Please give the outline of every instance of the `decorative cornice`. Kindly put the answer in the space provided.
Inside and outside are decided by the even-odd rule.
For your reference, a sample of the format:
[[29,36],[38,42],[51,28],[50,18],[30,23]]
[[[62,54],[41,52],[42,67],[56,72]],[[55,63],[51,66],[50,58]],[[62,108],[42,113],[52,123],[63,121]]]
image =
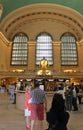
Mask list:
[[[42,77],[38,76],[40,77],[37,76],[37,72],[33,70],[34,71],[30,71],[18,72],[12,72],[10,71],[6,72],[0,71],[0,78],[14,77],[23,78],[27,78],[28,77],[33,79],[36,78],[44,78]],[[71,77],[78,78],[82,78],[83,76],[83,72],[62,72],[56,71],[58,72],[53,72],[52,78],[73,78]],[[47,77],[43,77],[45,78],[49,78],[48,75]]]
[[[30,13],[20,16],[19,16],[13,20],[7,25],[5,29],[5,33],[8,33],[9,37],[10,35],[12,36],[17,32],[18,32],[19,29],[17,28],[21,28],[21,27],[29,22],[32,23],[30,22],[44,21],[42,20],[46,21],[50,21],[49,20],[53,22],[54,20],[54,22],[56,21],[66,26],[76,33],[77,39],[78,40],[82,39],[81,38],[80,31],[83,32],[83,28],[81,24],[76,19],[71,17],[72,16],[68,16],[65,14],[53,12],[47,12],[43,11],[45,12],[41,11],[43,12],[38,12]],[[12,30],[14,31],[11,31]]]
[[83,39],[82,39],[76,43],[79,44],[77,45],[83,46]]
[[[10,22],[12,23],[9,23],[5,30],[6,33],[10,27],[14,24],[19,21],[23,21],[21,20],[24,19],[34,16],[39,15],[39,20],[40,18],[40,16],[43,15],[44,16],[45,15],[49,15],[52,17],[53,20],[53,18],[56,19],[54,18],[58,19],[56,18],[57,16],[62,18],[60,19],[64,18],[67,19],[75,24],[77,25],[75,26],[78,26],[83,32],[83,28],[78,21],[77,21],[73,18],[69,16],[68,16],[65,14],[58,13],[54,12],[44,12],[46,11],[42,12],[44,11],[40,12],[29,13],[18,17],[12,21]],[[55,16],[55,17],[53,17],[51,16]],[[43,17],[42,16],[42,18],[43,18]],[[35,19],[36,19],[36,18],[35,17]],[[38,18],[37,17],[37,19],[38,19]]]
[[2,34],[4,33],[0,32],[0,38],[3,42],[4,43],[8,46],[12,43],[11,42],[7,40],[7,38]]

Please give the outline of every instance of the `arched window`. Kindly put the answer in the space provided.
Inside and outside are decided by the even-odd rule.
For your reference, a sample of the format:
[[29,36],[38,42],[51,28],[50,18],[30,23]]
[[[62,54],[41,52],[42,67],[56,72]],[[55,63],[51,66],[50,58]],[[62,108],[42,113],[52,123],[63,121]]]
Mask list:
[[46,33],[40,33],[42,34],[38,35],[37,39],[36,50],[36,65],[39,65],[40,60],[43,59],[44,56],[46,60],[47,59],[49,61],[49,65],[53,65],[53,51],[52,44],[52,40],[51,36]]
[[78,62],[77,54],[77,50],[76,41],[75,37],[71,34],[70,33],[66,33],[62,36],[61,41],[61,65],[73,65],[74,66],[78,64],[78,63],[77,60]]
[[12,51],[11,64],[12,65],[27,65],[27,64],[28,58],[27,60],[28,56],[28,46],[27,45],[28,39],[26,35],[22,33],[20,33],[16,35],[15,36],[13,40]]

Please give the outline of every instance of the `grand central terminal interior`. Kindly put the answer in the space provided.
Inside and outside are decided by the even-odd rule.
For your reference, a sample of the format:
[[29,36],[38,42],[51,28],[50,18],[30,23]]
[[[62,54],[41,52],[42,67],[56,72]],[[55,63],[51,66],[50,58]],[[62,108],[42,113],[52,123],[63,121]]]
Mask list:
[[[24,86],[25,88],[26,84],[30,84],[34,86],[36,81],[39,81],[44,88],[44,90],[49,94],[48,98],[51,102],[51,97],[54,92],[59,84],[62,84],[64,87],[69,86],[73,83],[76,85],[80,85],[83,89],[83,9],[82,4],[83,6],[83,1],[73,0],[39,0],[41,1],[35,0],[18,0],[20,1],[14,0],[0,0],[0,87],[3,83],[7,86],[15,82],[19,87]],[[14,122],[17,126],[17,130],[22,130],[24,129],[23,125],[21,128],[21,123],[24,120],[21,114],[21,110],[18,114],[18,109],[17,110],[15,104],[10,104],[8,95],[7,98],[2,96],[0,98],[0,104],[3,106],[0,109],[0,111],[5,111],[6,106],[10,111],[10,120],[8,120],[10,123],[12,111],[17,113],[17,119],[14,115],[15,120],[14,121],[18,119],[20,114],[21,122],[19,120],[19,126]],[[69,130],[82,130],[83,128],[82,122],[80,120],[80,128],[79,125],[79,121],[77,124],[77,128],[71,121],[76,121],[77,118],[83,120],[83,114],[79,117],[80,114],[75,115],[73,112],[69,126]],[[2,115],[2,121],[0,117],[0,120],[2,123],[0,127],[4,130],[14,130],[13,122],[11,123],[13,127],[7,128],[7,124],[6,120],[6,128],[3,124],[3,119],[7,118]],[[83,112],[83,106],[81,105],[78,113]],[[45,121],[45,128],[47,125]]]

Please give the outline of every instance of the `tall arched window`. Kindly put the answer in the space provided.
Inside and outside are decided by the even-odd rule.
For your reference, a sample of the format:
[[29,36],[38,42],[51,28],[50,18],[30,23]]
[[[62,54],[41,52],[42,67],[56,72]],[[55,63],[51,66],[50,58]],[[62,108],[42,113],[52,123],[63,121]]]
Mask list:
[[40,60],[43,59],[44,56],[46,60],[47,59],[49,61],[49,65],[53,65],[53,54],[52,41],[52,37],[46,33],[40,33],[42,34],[38,35],[37,39],[36,50],[36,65],[39,65]]
[[78,59],[77,56],[77,52],[76,39],[73,35],[69,33],[66,33],[62,36],[61,41],[61,65],[73,65],[73,66],[78,64],[78,61],[77,63]]
[[28,56],[28,49],[27,45],[28,39],[26,35],[22,33],[20,33],[16,35],[15,36],[13,40],[12,51],[11,64],[12,65],[27,65],[27,64],[28,58],[27,60]]

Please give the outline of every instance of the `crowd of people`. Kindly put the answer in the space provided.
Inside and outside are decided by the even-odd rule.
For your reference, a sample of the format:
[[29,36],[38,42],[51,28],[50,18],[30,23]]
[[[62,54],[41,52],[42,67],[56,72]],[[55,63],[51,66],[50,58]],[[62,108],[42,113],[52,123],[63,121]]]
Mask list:
[[10,99],[10,103],[16,104],[16,92],[15,94],[16,87],[16,83],[12,83],[7,85],[4,83],[3,82],[0,86],[0,95],[2,96],[9,95]]
[[78,86],[79,85],[74,85],[74,83],[72,83],[72,85],[66,88],[65,95],[65,99],[66,99],[65,101],[66,105],[66,109],[70,111],[74,110],[72,111],[78,111],[78,104],[82,104],[83,91],[80,85]]
[[80,90],[77,86],[72,83],[73,84],[66,89],[68,90],[64,90],[64,88],[62,84],[61,83],[56,91],[55,91],[49,111],[47,111],[47,99],[45,91],[43,90],[39,87],[39,83],[37,82],[33,88],[29,85],[25,88],[27,89],[25,95],[25,101],[24,105],[25,111],[26,127],[27,130],[34,130],[35,126],[35,123],[37,119],[38,121],[38,130],[43,130],[43,125],[44,115],[44,111],[46,116],[46,121],[48,122],[48,126],[47,130],[69,130],[67,129],[67,125],[70,115],[70,111],[75,110],[73,111],[78,111],[77,98],[79,96]]
[[82,104],[83,91],[83,87],[82,89],[81,85],[75,85],[73,82],[70,86],[64,87],[63,84],[59,84],[58,87],[58,89],[56,89],[56,92],[62,94],[65,104],[66,110],[71,111],[69,112],[74,111],[78,111],[78,104]]
[[[47,112],[48,103],[47,102],[47,97],[46,93],[40,86],[39,82],[37,81],[34,86],[33,88],[30,84],[26,85],[25,97],[24,104],[24,114],[25,118],[26,130],[35,130],[35,126],[36,120],[38,121],[37,130],[43,130],[43,124],[44,116],[46,116],[46,120],[48,124],[48,126],[47,130],[68,130],[67,125],[68,121],[70,117],[70,112],[73,111],[78,111],[78,104],[82,104],[83,90],[81,86],[76,85],[75,86],[73,82],[70,86],[64,87],[63,84],[59,84],[55,91],[54,92],[53,98],[51,104],[50,108]],[[16,96],[15,94],[16,84],[11,84],[10,83],[8,92],[10,95],[10,100],[14,102],[12,103],[16,103]],[[4,84],[1,87],[1,93],[4,93],[6,90],[6,88]]]

